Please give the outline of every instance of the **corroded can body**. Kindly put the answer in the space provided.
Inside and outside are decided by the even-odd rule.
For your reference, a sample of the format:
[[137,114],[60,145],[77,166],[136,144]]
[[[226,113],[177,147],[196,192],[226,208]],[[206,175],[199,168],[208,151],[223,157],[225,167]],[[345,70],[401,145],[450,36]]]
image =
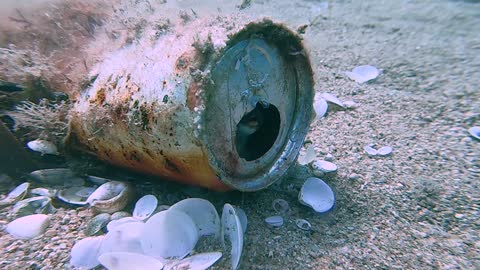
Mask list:
[[308,130],[314,93],[312,72],[306,52],[299,37],[284,26],[267,20],[242,24],[237,20],[198,20],[187,24],[175,24],[171,32],[148,46],[141,44],[132,45],[115,52],[91,71],[92,83],[82,94],[73,107],[69,142],[96,154],[102,160],[138,171],[217,190],[236,189],[244,191],[253,191],[265,188],[280,178],[295,161]]

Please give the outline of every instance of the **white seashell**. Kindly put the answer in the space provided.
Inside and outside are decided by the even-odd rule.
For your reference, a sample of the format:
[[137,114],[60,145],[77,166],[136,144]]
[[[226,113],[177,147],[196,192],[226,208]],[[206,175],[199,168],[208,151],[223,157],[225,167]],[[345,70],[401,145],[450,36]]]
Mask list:
[[102,243],[104,239],[104,236],[97,236],[95,237],[88,237],[76,242],[71,251],[71,255],[70,264],[75,267],[81,269],[92,269],[99,265],[98,256],[99,251]]
[[53,207],[51,203],[51,198],[44,196],[38,196],[26,199],[17,202],[13,207],[11,211],[13,215],[21,216],[25,216],[35,214],[44,214],[53,213],[55,209]]
[[135,207],[133,213],[133,217],[138,219],[140,220],[144,220],[151,216],[157,207],[158,201],[156,197],[152,195],[145,195],[136,202]]
[[315,150],[313,144],[311,144],[307,147],[306,151],[305,156],[301,157],[298,158],[298,163],[301,165],[306,165],[312,162],[316,159],[316,155]]
[[30,215],[26,216],[16,219],[8,224],[7,225],[5,231],[10,234],[14,237],[18,239],[30,239],[38,236],[44,233],[49,225],[50,221],[50,216],[43,214],[36,214],[34,215]]
[[343,101],[343,104],[345,108],[350,109],[354,109],[358,107],[358,104],[352,100],[346,100],[348,101]]
[[30,190],[30,192],[28,192],[32,195],[39,196],[46,196],[51,198],[56,197],[58,191],[56,189],[46,188],[37,188]]
[[286,214],[290,212],[290,208],[289,204],[286,200],[280,199],[275,199],[272,204],[273,209],[279,214]]
[[[105,253],[99,256],[98,260],[103,266],[109,270],[129,270],[133,269],[152,270],[159,270],[163,268],[164,264],[159,260],[152,257],[141,254],[128,252],[108,252],[110,253]],[[193,269],[192,267],[188,269]]]
[[480,126],[476,126],[469,128],[469,132],[472,137],[478,140],[480,140]]
[[244,210],[236,206],[234,206],[236,212],[240,221],[241,227],[242,225],[243,234],[245,234],[247,229],[248,223],[248,219],[246,214]]
[[345,72],[346,75],[351,79],[359,83],[363,83],[373,79],[377,78],[380,73],[380,71],[375,67],[368,65],[363,65],[361,66],[356,67],[351,71],[353,72]]
[[130,184],[123,182],[115,181],[111,181],[103,184],[99,187],[87,198],[86,202],[97,210],[101,212],[113,213],[123,209],[129,202],[133,195],[133,188]]
[[83,191],[86,187],[84,187],[80,186],[80,187],[75,186],[62,190],[60,190],[57,194],[57,198],[62,201],[69,204],[78,205],[82,206],[87,204],[87,197],[83,196],[79,196],[77,193],[81,192],[79,194],[84,196]]
[[306,231],[310,230],[312,226],[311,225],[307,220],[303,219],[296,219],[295,223],[297,227],[301,229]]
[[372,156],[374,156],[378,154],[378,150],[375,149],[369,145],[368,145],[364,147],[365,152],[369,155]]
[[265,219],[265,222],[269,225],[275,227],[279,227],[283,226],[284,222],[283,218],[280,216],[270,216]]
[[199,198],[189,198],[178,202],[171,206],[168,211],[172,210],[181,211],[190,216],[196,225],[198,229],[199,236],[214,235],[219,238],[220,230],[220,219],[218,213],[212,203],[207,200]]
[[0,206],[13,204],[14,203],[23,199],[27,193],[30,185],[28,182],[25,182],[16,187],[11,191],[10,191],[4,199],[0,200]]
[[316,116],[315,119],[320,119],[324,117],[327,112],[328,108],[328,106],[327,102],[323,97],[322,99],[321,94],[317,93],[315,96],[314,101],[313,108],[315,112]]
[[56,185],[63,185],[66,179],[73,178],[75,177],[75,175],[70,169],[66,168],[54,168],[52,169],[45,169],[34,171],[30,173],[30,177],[36,181],[47,184]]
[[314,209],[317,212],[321,213],[325,212],[329,210],[333,207],[335,200],[334,194],[331,188],[322,180],[314,177],[309,177],[303,185],[299,194],[299,202]]
[[227,238],[231,245],[231,265],[233,270],[237,269],[238,265],[239,265],[242,253],[244,237],[243,232],[242,226],[239,218],[234,207],[227,203],[223,208],[221,221],[222,225],[221,230],[221,239],[224,250],[226,250],[225,238]]
[[45,154],[50,154],[57,155],[59,154],[57,148],[53,143],[43,140],[42,140],[36,139],[38,140],[31,141],[27,143],[27,147],[32,150],[38,152],[40,152],[42,156]]
[[332,103],[343,108],[345,107],[345,106],[342,101],[341,101],[334,95],[330,93],[323,93],[322,96],[327,102]]
[[392,147],[388,146],[384,146],[377,150],[377,155],[384,156],[386,156],[392,153],[393,149]]
[[182,258],[189,254],[192,251],[196,244],[198,239],[198,230],[191,217],[183,212],[171,209],[157,213],[152,216],[145,224],[141,237],[141,244],[144,254],[152,256],[155,258]]
[[202,253],[191,256],[179,261],[173,261],[166,264],[163,270],[177,270],[186,269],[203,270],[208,268],[221,258],[222,254],[221,252],[210,252],[206,253]]
[[337,171],[337,165],[334,164],[334,163],[323,160],[318,160],[313,163],[312,162],[312,167],[314,170],[318,170],[321,171],[325,173],[329,173]]
[[138,253],[143,254],[143,251],[141,241],[142,234],[146,223],[140,222],[132,222],[130,223],[126,223],[118,226],[113,229],[106,234],[100,249],[99,255],[106,253],[113,252],[125,252]]
[[[119,226],[128,223],[143,223],[143,222],[133,217],[129,216],[130,217],[125,217],[117,219],[115,219],[111,218],[111,220],[107,225],[107,231],[111,231],[118,227]],[[113,218],[113,215],[112,216]]]

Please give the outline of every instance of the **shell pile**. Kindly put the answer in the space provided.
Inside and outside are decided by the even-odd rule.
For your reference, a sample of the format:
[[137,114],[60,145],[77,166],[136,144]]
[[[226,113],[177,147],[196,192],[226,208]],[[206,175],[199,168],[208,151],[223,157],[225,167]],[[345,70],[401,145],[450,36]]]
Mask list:
[[[107,233],[103,235],[88,237],[77,242],[71,250],[71,265],[78,268],[87,269],[92,269],[101,264],[108,269],[207,269],[222,257],[222,253],[216,251],[197,254],[189,256],[201,237],[211,237],[216,241],[221,240],[225,249],[231,250],[232,269],[236,269],[239,264],[243,247],[243,235],[245,231],[247,222],[245,213],[240,209],[225,203],[221,220],[216,209],[209,201],[199,198],[191,198],[180,201],[167,208],[158,206],[158,199],[152,195],[145,195],[136,202],[132,216],[122,214],[123,218],[113,219],[114,215],[120,215],[118,211],[112,215],[106,213],[98,215],[91,220],[87,227],[89,235],[98,234],[106,223]],[[227,239],[229,244],[225,245]]]

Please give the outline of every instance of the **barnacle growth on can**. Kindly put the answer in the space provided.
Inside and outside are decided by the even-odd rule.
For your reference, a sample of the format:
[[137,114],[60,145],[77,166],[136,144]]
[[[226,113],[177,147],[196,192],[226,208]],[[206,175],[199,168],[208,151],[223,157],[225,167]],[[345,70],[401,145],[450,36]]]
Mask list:
[[234,189],[245,191],[253,191],[265,188],[280,178],[294,162],[305,138],[311,117],[314,91],[312,71],[308,57],[300,37],[283,25],[267,20],[246,23],[240,18],[218,17],[214,19],[199,19],[186,23],[172,23],[172,35],[162,35],[153,45],[133,44],[113,53],[91,71],[92,82],[79,97],[71,112],[71,123],[68,141],[71,145],[93,152],[101,159],[117,165],[175,180],[219,190]]

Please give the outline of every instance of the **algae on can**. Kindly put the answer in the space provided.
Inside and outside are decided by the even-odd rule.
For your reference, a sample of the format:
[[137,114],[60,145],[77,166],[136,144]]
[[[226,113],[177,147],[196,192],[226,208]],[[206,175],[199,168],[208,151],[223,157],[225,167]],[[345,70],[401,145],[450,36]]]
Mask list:
[[91,72],[92,84],[83,91],[72,110],[71,126],[68,142],[94,153],[102,160],[145,173],[157,175],[174,180],[219,190],[234,189],[245,191],[253,191],[265,188],[280,178],[295,161],[308,131],[311,116],[314,92],[312,71],[306,51],[299,36],[283,25],[266,20],[244,23],[241,19],[231,18],[222,20],[217,18],[174,24],[170,32],[162,36],[150,46],[130,45],[112,53],[110,57],[97,65]]

